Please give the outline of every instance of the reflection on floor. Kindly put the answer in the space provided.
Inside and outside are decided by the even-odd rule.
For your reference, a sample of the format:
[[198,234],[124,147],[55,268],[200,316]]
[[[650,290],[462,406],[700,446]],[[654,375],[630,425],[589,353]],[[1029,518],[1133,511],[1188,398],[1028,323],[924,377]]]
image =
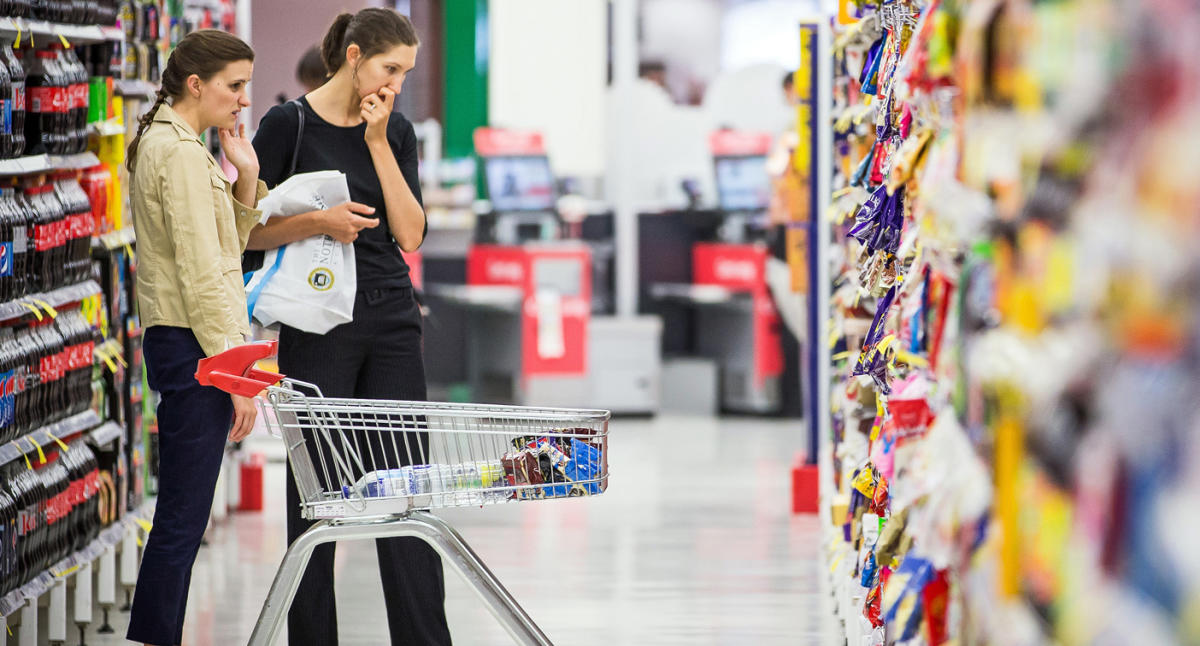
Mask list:
[[[790,467],[796,453],[804,447],[802,423],[753,418],[720,419],[663,415],[651,420],[613,420],[610,441],[610,488],[600,497],[438,512],[460,532],[554,642],[563,646],[706,644],[829,644],[827,605],[818,591],[818,528],[816,518],[790,515]],[[236,514],[212,531],[194,569],[184,645],[226,645],[246,643],[285,545],[281,463],[268,464],[265,512]],[[339,623],[342,645],[375,645],[387,643],[386,620],[373,545],[342,544],[336,562]],[[470,590],[453,572],[447,572],[447,611],[455,643],[469,646],[513,643]],[[88,634],[89,646],[121,645],[127,615],[114,613],[115,635]],[[280,445],[265,437],[254,448],[281,457]]]

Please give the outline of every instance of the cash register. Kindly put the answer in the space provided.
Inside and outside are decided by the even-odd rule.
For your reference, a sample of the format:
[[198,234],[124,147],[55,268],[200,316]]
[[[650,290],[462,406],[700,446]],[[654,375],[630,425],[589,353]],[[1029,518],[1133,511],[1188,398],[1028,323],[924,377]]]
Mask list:
[[778,414],[782,406],[782,382],[785,360],[782,347],[782,324],[766,283],[768,257],[766,212],[770,196],[770,184],[765,165],[772,138],[766,134],[721,130],[710,135],[716,190],[716,208],[695,208],[639,215],[639,254],[640,310],[664,317],[663,354],[669,357],[700,357],[711,361],[716,369],[717,409],[726,413]]

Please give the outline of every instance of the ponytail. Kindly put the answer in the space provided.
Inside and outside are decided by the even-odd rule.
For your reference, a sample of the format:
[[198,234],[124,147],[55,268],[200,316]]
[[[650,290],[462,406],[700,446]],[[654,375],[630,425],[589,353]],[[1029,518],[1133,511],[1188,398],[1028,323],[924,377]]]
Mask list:
[[166,102],[167,94],[163,89],[159,89],[156,96],[156,101],[148,111],[139,118],[139,125],[135,136],[127,148],[126,159],[126,167],[130,174],[135,172],[136,159],[141,137],[145,131],[153,121],[160,107]]
[[330,75],[334,74],[345,61],[345,50],[348,45],[344,44],[345,39],[348,28],[354,17],[351,13],[341,13],[335,19],[323,40],[321,48],[322,59]]

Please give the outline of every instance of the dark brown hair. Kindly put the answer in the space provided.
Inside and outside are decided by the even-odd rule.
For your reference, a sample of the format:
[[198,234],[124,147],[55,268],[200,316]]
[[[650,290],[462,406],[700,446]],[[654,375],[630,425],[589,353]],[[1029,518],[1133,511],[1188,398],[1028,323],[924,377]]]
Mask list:
[[182,39],[171,54],[162,75],[161,87],[157,93],[155,103],[139,120],[139,126],[135,137],[128,147],[126,165],[130,173],[134,172],[138,147],[143,133],[153,121],[158,110],[168,99],[177,100],[184,95],[186,79],[194,74],[206,82],[231,63],[244,60],[254,61],[254,50],[240,39],[224,31],[213,29],[202,29],[189,34]]
[[296,79],[305,87],[306,92],[309,87],[317,87],[325,83],[328,75],[320,49],[315,45],[306,50],[298,63],[296,71]]
[[330,75],[335,74],[345,62],[346,49],[352,44],[358,44],[364,58],[369,58],[400,45],[417,46],[420,42],[415,29],[408,18],[392,10],[383,8],[366,8],[355,14],[343,13],[337,16],[322,42],[322,58]]

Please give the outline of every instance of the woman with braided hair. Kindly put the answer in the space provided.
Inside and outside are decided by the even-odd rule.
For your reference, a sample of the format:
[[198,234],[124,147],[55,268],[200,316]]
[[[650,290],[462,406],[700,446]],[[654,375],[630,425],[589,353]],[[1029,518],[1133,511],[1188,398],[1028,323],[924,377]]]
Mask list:
[[[193,376],[199,360],[243,343],[249,332],[240,262],[249,234],[262,215],[254,208],[266,192],[255,151],[237,123],[239,112],[250,105],[246,87],[252,76],[254,52],[245,42],[220,30],[201,30],[187,35],[172,53],[162,74],[162,87],[152,108],[140,120],[137,135],[129,146],[127,165],[132,177],[130,197],[139,249],[138,299],[144,331],[143,347],[150,387],[159,392],[159,491],[154,521],[141,564],[127,636],[128,640],[161,646],[181,644],[191,571],[208,519],[226,439],[238,441],[250,434],[255,416],[253,400],[199,385]],[[237,172],[237,180],[231,184],[198,135],[213,127],[218,128],[222,150]]]

